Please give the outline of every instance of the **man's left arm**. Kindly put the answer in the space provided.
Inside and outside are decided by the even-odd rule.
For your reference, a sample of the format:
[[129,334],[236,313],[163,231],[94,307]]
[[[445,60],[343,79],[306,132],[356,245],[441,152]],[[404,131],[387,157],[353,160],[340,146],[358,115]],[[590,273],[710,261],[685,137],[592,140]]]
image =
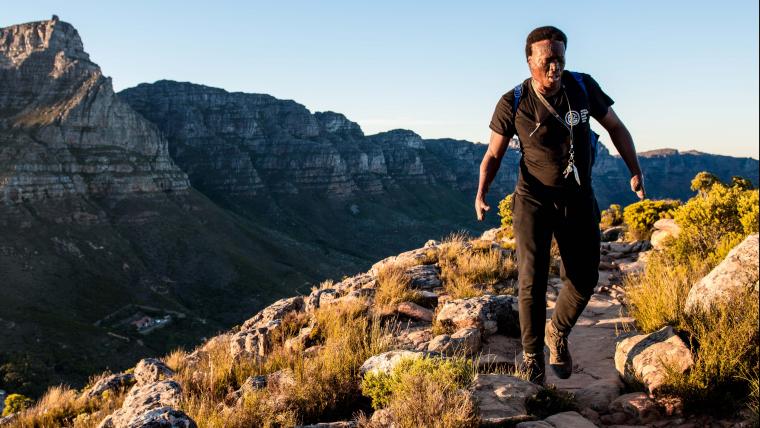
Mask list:
[[646,196],[643,182],[643,178],[632,137],[629,131],[610,106],[607,112],[599,121],[602,126],[608,131],[614,145],[626,164],[631,174],[631,181],[630,179],[631,190],[636,193],[639,199],[643,200]]

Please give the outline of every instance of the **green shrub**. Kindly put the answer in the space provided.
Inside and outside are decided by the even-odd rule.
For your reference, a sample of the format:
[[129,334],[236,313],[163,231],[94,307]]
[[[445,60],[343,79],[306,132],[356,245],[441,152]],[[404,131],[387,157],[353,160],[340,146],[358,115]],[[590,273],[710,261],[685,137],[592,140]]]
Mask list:
[[733,176],[731,182],[731,187],[736,187],[742,190],[751,190],[755,188],[750,180],[740,176]]
[[463,388],[468,386],[472,380],[476,372],[471,362],[464,358],[441,359],[437,358],[405,358],[398,362],[390,373],[376,372],[369,372],[365,375],[361,385],[363,395],[371,398],[373,408],[378,409],[388,406],[394,395],[400,393],[407,387],[409,379],[413,377],[422,377],[451,389]]
[[601,219],[600,226],[605,229],[615,226],[621,225],[623,222],[623,214],[622,207],[618,204],[613,204],[607,209],[602,211],[601,215]]
[[626,297],[630,312],[641,329],[648,333],[669,324],[690,342],[694,355],[694,366],[686,374],[670,373],[667,382],[669,390],[683,398],[687,406],[705,411],[734,411],[737,403],[746,402],[750,408],[757,408],[757,376],[753,376],[760,360],[760,346],[757,327],[760,318],[757,297],[752,293],[731,296],[730,302],[717,305],[706,311],[688,314],[684,310],[685,300],[692,286],[724,258],[729,251],[749,234],[758,231],[758,190],[747,190],[747,182],[735,177],[732,186],[728,186],[702,173],[693,180],[699,185],[692,186],[700,192],[677,209],[672,215],[681,228],[681,233],[662,249],[650,254],[643,273],[625,278]]
[[691,255],[707,258],[709,264],[715,264],[724,258],[728,251],[750,233],[756,233],[758,229],[758,190],[744,190],[738,186],[729,187],[717,182],[707,191],[691,199],[676,211],[674,218],[677,224],[681,227],[682,233],[672,244],[669,250],[676,260],[684,260]]
[[690,187],[692,191],[698,192],[701,194],[706,193],[715,184],[723,184],[718,177],[711,173],[706,171],[699,172],[692,180]]
[[[473,428],[478,426],[475,404],[467,391],[476,373],[474,362],[461,357],[448,359],[432,358],[402,359],[389,374],[368,372],[362,383],[363,394],[372,398],[373,407],[385,409],[388,424],[401,428],[414,428],[424,426],[447,428]],[[375,428],[381,425],[371,423],[360,423],[360,426]]]
[[646,199],[627,206],[624,210],[623,217],[630,233],[634,239],[647,239],[651,234],[651,230],[655,222],[662,218],[672,218],[674,212],[680,205],[680,201],[674,200],[650,200]]
[[3,411],[2,416],[6,416],[10,414],[19,412],[25,410],[33,405],[33,401],[29,398],[23,395],[19,394],[10,394],[5,398]]
[[501,227],[505,229],[511,229],[513,220],[513,213],[512,209],[513,205],[513,198],[514,194],[510,194],[500,201],[498,206],[499,210],[499,215],[501,219]]

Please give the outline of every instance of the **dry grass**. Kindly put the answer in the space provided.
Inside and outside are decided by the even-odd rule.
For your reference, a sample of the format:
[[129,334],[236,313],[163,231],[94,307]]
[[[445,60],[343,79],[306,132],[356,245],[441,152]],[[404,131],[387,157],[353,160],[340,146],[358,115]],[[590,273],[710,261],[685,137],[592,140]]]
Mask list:
[[86,428],[95,427],[108,415],[120,407],[125,397],[126,393],[106,393],[99,398],[91,399],[86,398],[75,390],[65,386],[56,386],[51,388],[31,407],[21,412],[7,427],[12,428],[21,427],[25,428],[71,426],[78,428]]
[[[699,409],[718,408],[729,411],[735,404],[749,397],[750,408],[757,399],[757,368],[760,361],[760,345],[758,334],[759,311],[757,296],[751,292],[733,297],[731,302],[719,304],[706,311],[699,311],[692,315],[685,316],[682,328],[690,336],[693,347],[696,351],[694,365],[686,375],[675,372],[669,373],[668,381],[671,391],[687,399],[690,407]],[[755,397],[752,396],[752,388],[755,388]]]
[[490,241],[475,240],[470,243],[455,240],[442,245],[439,256],[439,265],[441,269],[441,278],[446,292],[454,298],[468,298],[482,295],[486,292],[497,294],[514,294],[515,290],[513,286],[505,286],[504,283],[513,283],[516,278],[517,270],[514,256],[504,254],[500,248],[492,246]]
[[665,252],[653,252],[649,257],[645,271],[639,275],[629,276],[624,279],[624,286],[626,290],[626,297],[630,313],[636,320],[639,328],[645,332],[652,332],[666,325],[678,326],[683,324],[685,302],[692,285],[702,277],[708,270],[704,263],[700,262],[686,264],[674,262]]
[[406,266],[395,264],[389,264],[380,269],[378,273],[378,284],[374,298],[374,310],[381,314],[389,314],[394,312],[398,303],[406,301],[414,301],[418,300],[417,294],[410,288],[411,280],[405,272]]
[[[264,360],[257,362],[232,360],[223,341],[210,348],[205,361],[179,374],[191,387],[187,389],[181,406],[199,425],[211,427],[288,426],[333,418],[350,417],[346,412],[361,407],[362,398],[358,389],[358,369],[368,357],[385,351],[389,347],[390,330],[381,325],[379,318],[370,315],[364,302],[356,300],[319,308],[314,314],[314,339],[323,346],[312,357],[304,358],[299,349],[287,349],[279,343]],[[240,386],[247,376],[270,373],[279,371],[282,382],[269,384],[266,388],[246,392],[241,400],[223,405],[225,395]]]
[[731,248],[741,240],[741,236],[727,235],[708,242],[704,240],[713,231],[705,231],[698,235],[683,235],[673,241],[663,250],[653,252],[648,259],[645,271],[639,275],[628,277],[625,281],[628,309],[642,331],[651,332],[665,325],[672,325],[683,337],[687,337],[694,355],[694,366],[685,374],[670,372],[667,381],[669,391],[684,398],[687,406],[695,410],[711,412],[730,412],[749,396],[750,407],[752,402],[752,382],[747,373],[757,372],[757,367],[760,360],[760,346],[758,342],[758,303],[756,294],[740,295],[733,296],[730,302],[717,305],[709,310],[687,315],[684,309],[686,299],[692,286],[722,260]]

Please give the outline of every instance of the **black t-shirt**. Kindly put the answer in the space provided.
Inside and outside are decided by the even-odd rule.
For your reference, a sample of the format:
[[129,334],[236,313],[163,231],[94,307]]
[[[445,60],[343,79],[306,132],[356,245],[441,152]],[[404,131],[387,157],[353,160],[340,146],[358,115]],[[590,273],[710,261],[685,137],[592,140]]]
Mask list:
[[[529,78],[522,83],[522,93],[518,108],[517,115],[513,115],[514,89],[503,95],[497,104],[490,125],[490,129],[508,139],[517,134],[521,144],[522,156],[520,163],[520,174],[516,189],[518,193],[535,193],[572,188],[579,189],[572,173],[566,178],[562,174],[568,164],[570,144],[570,131],[554,117],[537,96]],[[569,71],[563,71],[562,80],[563,87],[554,97],[546,98],[563,120],[573,120],[574,159],[580,178],[582,190],[591,190],[591,162],[592,158],[590,116],[598,120],[605,116],[614,101],[602,91],[597,82],[588,74],[581,74],[586,90],[587,95]],[[571,116],[569,106],[575,112]]]

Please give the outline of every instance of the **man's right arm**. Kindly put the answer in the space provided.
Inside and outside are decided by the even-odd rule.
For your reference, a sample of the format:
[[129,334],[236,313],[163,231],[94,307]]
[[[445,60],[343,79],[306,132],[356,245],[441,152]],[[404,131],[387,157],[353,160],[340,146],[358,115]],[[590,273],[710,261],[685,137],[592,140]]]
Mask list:
[[503,157],[507,149],[510,137],[506,137],[492,130],[488,147],[480,166],[479,184],[475,202],[475,208],[478,221],[482,221],[484,217],[485,211],[491,210],[485,201],[485,196],[500,166]]

